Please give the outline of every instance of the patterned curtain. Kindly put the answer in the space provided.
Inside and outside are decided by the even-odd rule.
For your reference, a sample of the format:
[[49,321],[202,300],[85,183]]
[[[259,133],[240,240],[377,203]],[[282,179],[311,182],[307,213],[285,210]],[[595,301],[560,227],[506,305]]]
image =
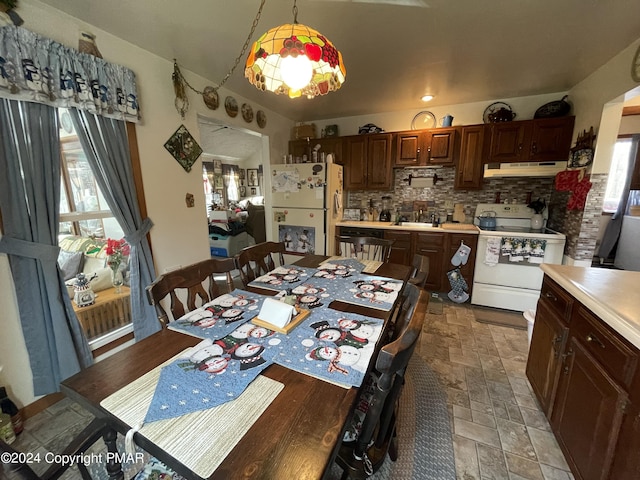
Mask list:
[[107,62],[90,54],[86,54],[20,27],[7,25],[0,28],[0,97],[15,100],[20,100],[39,103],[57,107],[73,107],[99,115],[134,122],[139,120],[139,108],[134,72],[127,68]]

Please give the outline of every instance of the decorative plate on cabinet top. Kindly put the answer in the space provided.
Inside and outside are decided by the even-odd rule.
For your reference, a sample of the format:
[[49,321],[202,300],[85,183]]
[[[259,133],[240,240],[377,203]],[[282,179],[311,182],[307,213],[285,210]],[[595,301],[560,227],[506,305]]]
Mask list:
[[428,111],[422,111],[417,114],[413,119],[411,123],[411,130],[419,130],[433,128],[436,126],[436,117],[432,112]]
[[516,114],[509,105],[503,102],[494,102],[488,106],[485,110],[483,114],[483,123],[493,123],[500,122],[509,121],[513,120],[516,116]]

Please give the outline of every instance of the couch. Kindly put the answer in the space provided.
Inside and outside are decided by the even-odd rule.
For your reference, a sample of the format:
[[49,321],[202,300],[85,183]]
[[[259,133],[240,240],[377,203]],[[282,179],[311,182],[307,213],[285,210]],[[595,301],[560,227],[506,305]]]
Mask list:
[[[106,240],[71,235],[59,239],[60,252],[58,258],[58,262],[71,299],[74,295],[73,285],[77,274],[83,272],[88,279],[97,276],[90,282],[93,292],[98,292],[112,287],[112,271],[107,265]],[[126,263],[123,278],[128,286],[129,269]]]

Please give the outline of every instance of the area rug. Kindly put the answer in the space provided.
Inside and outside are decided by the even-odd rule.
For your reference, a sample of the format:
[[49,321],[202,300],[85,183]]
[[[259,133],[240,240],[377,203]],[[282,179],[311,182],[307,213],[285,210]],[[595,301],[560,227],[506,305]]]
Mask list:
[[[406,381],[400,401],[400,410],[398,420],[398,459],[394,463],[388,458],[378,472],[370,478],[374,480],[455,480],[456,476],[451,428],[445,395],[435,374],[419,355],[415,354],[412,358],[407,369]],[[329,480],[335,480],[341,478],[342,470],[335,464],[328,477]]]
[[527,330],[527,322],[522,313],[523,312],[517,312],[492,308],[476,306],[471,307],[476,320],[481,323],[512,327],[513,328]]

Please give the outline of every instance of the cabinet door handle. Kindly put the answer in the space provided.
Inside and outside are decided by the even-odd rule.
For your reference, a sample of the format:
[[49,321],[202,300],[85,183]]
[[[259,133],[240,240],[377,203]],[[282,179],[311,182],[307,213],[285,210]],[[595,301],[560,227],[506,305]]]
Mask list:
[[606,348],[602,341],[594,334],[593,333],[589,333],[586,338],[587,342],[594,343],[598,345],[602,348]]
[[564,365],[563,371],[565,375],[567,375],[569,371],[569,364],[568,366],[565,362],[566,359],[574,353],[572,349],[569,349],[566,353],[562,355],[562,362]]
[[533,142],[531,146],[531,151],[534,155],[537,151],[537,146],[536,142]]
[[544,295],[546,298],[551,300],[555,302],[558,301],[558,298],[550,292],[545,292]]
[[518,145],[518,150],[521,151],[522,151],[523,147],[523,145],[524,144],[520,143]]
[[555,347],[562,342],[563,336],[562,334],[555,336],[552,342],[552,347],[554,351],[554,357],[557,358],[559,357],[560,351]]

